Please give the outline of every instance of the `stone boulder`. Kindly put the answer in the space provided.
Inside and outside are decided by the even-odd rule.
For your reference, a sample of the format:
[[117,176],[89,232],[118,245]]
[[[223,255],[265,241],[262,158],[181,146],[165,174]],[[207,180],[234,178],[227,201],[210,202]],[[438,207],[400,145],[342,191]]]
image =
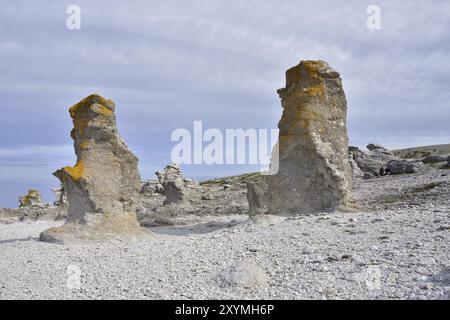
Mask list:
[[128,148],[119,134],[116,126],[115,105],[112,100],[108,100],[98,95],[91,95],[71,107],[69,111],[74,123],[74,128],[71,133],[77,158],[77,164],[73,167],[67,166],[53,173],[59,178],[67,195],[68,209],[66,222],[62,227],[52,228],[41,233],[40,237],[41,241],[62,242],[85,239],[92,240],[100,240],[114,238],[128,238],[150,234],[140,227],[136,219],[136,208],[135,199],[141,188],[141,182],[138,170],[138,159]]
[[429,167],[420,161],[412,161],[401,159],[399,160],[392,160],[387,164],[387,168],[390,170],[391,174],[408,174],[422,172],[429,170]]
[[33,189],[28,191],[27,195],[19,197],[19,206],[20,208],[25,207],[32,207],[41,208],[45,207],[45,205],[42,201],[42,197],[39,191],[40,190],[35,190]]
[[201,189],[199,184],[191,180],[184,177],[179,165],[173,163],[166,166],[163,172],[156,171],[158,172],[154,173],[157,175],[159,183],[163,186],[165,196],[164,205],[178,204],[182,204],[193,201],[201,199]]
[[283,114],[279,124],[279,167],[277,173],[265,176],[258,184],[249,183],[247,195],[250,215],[265,213],[280,215],[300,214],[334,210],[351,210],[354,206],[352,195],[352,173],[348,157],[348,139],[346,123],[347,103],[340,76],[338,72],[334,70],[324,61],[301,61],[298,65],[286,71],[286,87],[278,90],[283,110]]

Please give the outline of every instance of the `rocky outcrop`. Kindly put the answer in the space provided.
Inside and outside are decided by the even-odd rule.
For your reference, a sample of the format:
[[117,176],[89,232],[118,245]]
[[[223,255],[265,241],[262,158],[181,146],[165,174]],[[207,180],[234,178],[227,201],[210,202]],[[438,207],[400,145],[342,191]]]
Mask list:
[[283,114],[279,124],[279,171],[273,175],[265,176],[258,186],[249,184],[247,195],[250,207],[249,214],[268,213],[282,215],[317,212],[340,209],[347,210],[354,206],[351,192],[352,184],[352,173],[348,158],[348,140],[346,122],[347,104],[339,73],[334,70],[324,61],[303,61],[286,72],[286,87],[278,90],[283,109]]
[[154,195],[164,195],[165,193],[164,188],[158,180],[149,180],[145,182],[144,182],[140,192],[143,195],[151,196]]
[[373,144],[369,144],[366,148],[370,151],[363,151],[356,147],[349,147],[349,151],[350,161],[355,161],[358,167],[363,173],[367,173],[373,176],[378,176],[381,168],[386,168],[389,161],[394,160],[401,160],[400,158],[396,157],[390,152],[381,145]]
[[8,208],[0,208],[0,224],[7,224],[26,221],[49,220],[53,220],[57,219],[58,215],[60,214],[60,210],[54,206],[47,206],[43,207],[30,207]]
[[157,175],[159,183],[163,186],[165,196],[164,205],[178,204],[182,204],[191,201],[199,200],[201,196],[201,190],[199,184],[191,180],[184,177],[182,172],[180,168],[177,164],[171,164],[166,166],[163,172],[158,172],[154,173]]
[[19,207],[34,207],[41,208],[45,207],[45,205],[42,201],[42,197],[39,191],[33,189],[28,191],[27,195],[19,197]]
[[430,168],[420,161],[410,161],[402,159],[398,159],[400,160],[392,160],[387,164],[387,168],[390,170],[391,174],[408,174],[422,172],[423,172],[430,169]]
[[372,143],[367,146],[368,151],[363,151],[356,147],[349,147],[349,153],[350,163],[355,162],[360,170],[363,172],[363,178],[368,179],[379,176],[381,168],[390,170],[390,174],[404,174],[421,172],[430,169],[423,162],[431,163],[437,160],[437,157],[425,158],[422,162],[417,160],[408,160],[396,156],[381,145]]
[[430,156],[426,157],[423,159],[421,161],[426,164],[438,163],[442,162],[446,162],[447,161],[447,157],[443,156],[435,155],[434,156]]
[[381,151],[387,151],[387,149],[383,146],[379,144],[377,144],[371,143],[367,145],[366,148],[370,151],[380,150]]
[[81,101],[70,108],[70,114],[73,120],[74,128],[71,133],[78,161],[74,167],[64,167],[53,174],[60,179],[66,193],[68,202],[68,210],[66,223],[61,227],[48,229],[40,234],[41,241],[62,242],[83,239],[99,240],[120,237],[133,237],[149,234],[137,224],[135,198],[141,188],[140,176],[138,170],[138,159],[127,147],[116,129],[115,103],[98,95],[91,95]]

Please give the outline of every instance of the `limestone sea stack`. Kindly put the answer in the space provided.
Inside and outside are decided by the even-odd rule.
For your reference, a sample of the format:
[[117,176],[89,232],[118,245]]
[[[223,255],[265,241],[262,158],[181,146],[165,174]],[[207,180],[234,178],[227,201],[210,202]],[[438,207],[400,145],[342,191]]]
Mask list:
[[278,90],[283,110],[282,118],[279,122],[279,165],[278,172],[272,175],[265,176],[255,184],[249,183],[247,195],[249,202],[250,215],[265,213],[283,215],[300,214],[334,210],[348,210],[354,206],[352,198],[352,171],[349,163],[348,152],[348,139],[346,123],[347,105],[340,74],[323,61],[301,61],[298,65],[286,71],[286,87]]
[[69,112],[74,124],[74,128],[71,133],[74,144],[77,161],[74,167],[67,166],[53,173],[61,181],[67,197],[68,205],[68,210],[66,222],[62,227],[52,228],[41,233],[40,237],[41,241],[56,242],[64,242],[76,240],[100,240],[121,237],[132,237],[149,234],[137,223],[135,198],[141,187],[140,175],[138,171],[138,159],[128,148],[119,134],[116,126],[115,105],[113,101],[94,94],[89,96],[70,108]]

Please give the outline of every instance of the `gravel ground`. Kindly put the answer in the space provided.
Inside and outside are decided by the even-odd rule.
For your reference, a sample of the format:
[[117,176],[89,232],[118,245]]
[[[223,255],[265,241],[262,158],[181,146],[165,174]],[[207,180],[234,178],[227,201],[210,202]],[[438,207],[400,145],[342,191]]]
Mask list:
[[[360,201],[362,209],[356,213],[328,213],[284,219],[250,220],[244,215],[192,217],[188,225],[151,228],[154,233],[153,239],[142,241],[60,245],[39,242],[37,237],[41,231],[62,223],[53,221],[23,222],[0,226],[0,299],[273,299],[450,299],[450,171],[437,170],[427,173],[374,179],[355,183],[355,195]],[[252,281],[223,282],[238,263],[246,263],[247,276],[252,277],[252,272],[259,273]],[[265,280],[258,285],[258,279]]]

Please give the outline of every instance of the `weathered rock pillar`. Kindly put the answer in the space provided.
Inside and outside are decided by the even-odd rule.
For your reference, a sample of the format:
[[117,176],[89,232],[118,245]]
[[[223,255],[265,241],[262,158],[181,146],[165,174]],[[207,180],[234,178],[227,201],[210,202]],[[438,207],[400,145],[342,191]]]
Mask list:
[[257,184],[249,185],[247,195],[250,207],[250,215],[265,213],[284,215],[308,213],[333,210],[347,210],[353,206],[351,190],[352,186],[352,173],[348,158],[348,139],[346,123],[347,104],[339,73],[334,70],[324,61],[301,61],[298,65],[286,71],[286,87],[278,90],[283,109],[282,117],[279,123],[279,169],[276,174],[263,177]]
[[40,237],[41,241],[60,242],[83,239],[96,240],[119,237],[131,237],[148,234],[145,230],[141,229],[136,219],[136,209],[134,200],[141,187],[140,176],[138,170],[138,159],[127,147],[117,131],[114,102],[97,95],[91,95],[70,108],[69,112],[73,120],[74,128],[71,133],[78,161],[74,167],[64,167],[53,174],[60,179],[66,193],[68,202],[68,213],[66,222],[62,227],[52,228],[41,233]]

